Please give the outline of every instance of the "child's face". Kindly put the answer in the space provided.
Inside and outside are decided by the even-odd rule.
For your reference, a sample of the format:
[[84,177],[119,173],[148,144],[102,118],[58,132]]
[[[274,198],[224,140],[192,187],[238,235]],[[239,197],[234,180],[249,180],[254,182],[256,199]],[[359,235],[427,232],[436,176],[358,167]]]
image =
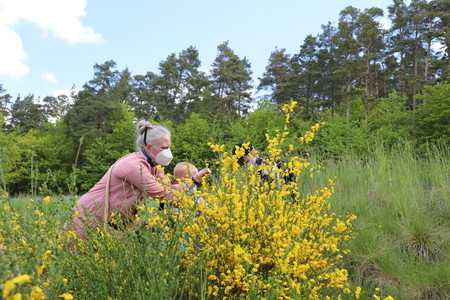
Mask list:
[[257,150],[252,150],[245,158],[245,160],[244,160],[246,164],[250,164],[252,165],[256,164],[256,160],[258,155],[256,151]]

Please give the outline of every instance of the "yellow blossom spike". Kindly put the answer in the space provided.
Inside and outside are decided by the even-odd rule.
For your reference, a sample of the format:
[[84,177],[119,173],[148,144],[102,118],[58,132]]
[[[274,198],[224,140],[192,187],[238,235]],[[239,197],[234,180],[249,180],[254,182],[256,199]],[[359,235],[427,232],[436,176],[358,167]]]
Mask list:
[[16,287],[16,285],[10,280],[8,281],[6,281],[3,287],[3,298],[6,299],[12,290],[13,291]]
[[57,297],[63,298],[65,300],[72,300],[74,299],[72,295],[69,293],[64,293],[60,295]]
[[30,282],[31,280],[31,279],[30,275],[22,275],[17,277],[13,279],[12,278],[12,283],[23,283]]

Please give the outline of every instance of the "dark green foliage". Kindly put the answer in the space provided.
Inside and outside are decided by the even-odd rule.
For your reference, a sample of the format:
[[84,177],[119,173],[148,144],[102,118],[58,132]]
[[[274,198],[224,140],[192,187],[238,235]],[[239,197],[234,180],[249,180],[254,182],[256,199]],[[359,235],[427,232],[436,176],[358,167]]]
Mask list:
[[251,113],[245,118],[243,118],[237,122],[230,125],[230,133],[233,138],[227,142],[228,149],[232,149],[233,146],[239,142],[251,142],[253,146],[257,149],[263,150],[267,147],[268,143],[266,139],[266,134],[270,133],[271,137],[275,135],[275,130],[281,128],[284,123],[284,117],[277,109],[277,105],[270,103],[267,99],[263,99],[258,102],[258,106],[256,110]]
[[172,167],[177,163],[183,161],[187,161],[195,165],[199,170],[207,166],[212,164],[215,157],[208,145],[209,142],[216,142],[216,138],[220,136],[220,127],[212,121],[210,121],[201,118],[198,114],[192,113],[185,123],[176,126],[172,134],[172,148],[174,159]]
[[47,122],[50,116],[45,106],[36,102],[34,99],[34,95],[29,95],[22,99],[19,96],[16,100],[11,106],[10,112],[10,116],[7,127],[9,131],[16,130],[28,131],[31,129],[42,129],[45,122]]
[[[112,131],[111,125],[116,119],[115,118],[121,110],[120,104],[122,103],[122,99],[118,97],[123,87],[127,88],[125,84],[115,87],[121,78],[119,72],[114,70],[116,63],[113,61],[108,61],[101,65],[96,64],[94,67],[94,73],[95,77],[83,86],[83,90],[79,92],[72,107],[68,112],[64,120],[67,125],[71,135],[76,139],[83,137],[96,137],[101,136],[108,132]],[[122,94],[122,98],[127,97]]]
[[285,49],[280,49],[276,48],[270,55],[268,64],[266,67],[266,72],[259,78],[260,82],[258,86],[258,91],[263,90],[269,89],[271,92],[270,96],[276,104],[281,104],[286,103],[294,96],[289,93],[289,88],[290,78],[292,75],[290,56],[291,55],[287,54]]
[[369,129],[377,140],[381,140],[388,145],[393,145],[398,140],[407,137],[407,131],[406,127],[408,114],[404,109],[407,101],[407,97],[398,95],[395,91],[386,98],[382,98],[379,103],[369,116],[368,121]]
[[128,111],[125,104],[122,104],[120,116],[116,116],[118,121],[113,124],[112,133],[107,133],[101,137],[94,137],[93,139],[86,141],[87,144],[83,147],[82,156],[86,159],[81,165],[76,167],[82,168],[78,179],[81,191],[87,191],[97,182],[114,162],[121,157],[131,152],[135,151],[134,146],[135,137],[134,134],[135,127],[133,121],[134,114]]
[[212,65],[211,76],[213,81],[212,85],[214,104],[213,110],[218,113],[224,116],[224,121],[229,124],[241,116],[245,116],[249,111],[250,104],[252,100],[250,89],[251,76],[252,72],[250,68],[250,63],[246,58],[240,59],[228,45],[228,41],[218,46],[218,54]]
[[169,120],[176,122],[181,122],[190,115],[188,114],[199,109],[198,102],[202,101],[202,98],[209,85],[209,81],[205,73],[199,70],[201,64],[198,51],[192,46],[187,49],[182,51],[178,56],[174,53],[170,54],[165,61],[160,62],[159,67],[160,74],[156,74],[149,72],[144,76],[139,75],[135,77],[136,82],[135,91],[136,100],[130,101],[131,108],[135,110],[138,117],[145,118],[157,118]]
[[[9,115],[9,111],[8,106],[11,102],[11,98],[12,98],[10,94],[6,93],[6,91],[3,87],[1,83],[0,84],[0,112],[2,121],[4,120],[2,119],[6,117]],[[3,127],[3,122],[2,125]]]
[[321,104],[320,97],[320,89],[321,85],[319,84],[322,77],[322,71],[318,66],[319,53],[318,40],[312,36],[306,36],[304,43],[301,47],[299,54],[293,56],[292,61],[291,59],[293,72],[291,81],[289,85],[291,90],[291,99],[295,99],[303,107],[302,118],[308,120],[314,117],[314,115],[317,111],[317,107]]
[[444,83],[433,86],[425,86],[423,93],[416,98],[422,102],[417,110],[410,112],[411,117],[413,120],[415,125],[414,130],[420,144],[421,144],[427,141],[436,141],[441,139],[445,142],[450,142],[450,83]]
[[370,141],[370,137],[366,130],[357,122],[347,123],[344,117],[335,117],[334,119],[327,122],[320,131],[318,137],[312,146],[312,150],[317,149],[319,154],[326,156],[324,157],[338,158],[347,153],[358,153],[362,155],[367,155],[368,153],[370,143],[378,141]]

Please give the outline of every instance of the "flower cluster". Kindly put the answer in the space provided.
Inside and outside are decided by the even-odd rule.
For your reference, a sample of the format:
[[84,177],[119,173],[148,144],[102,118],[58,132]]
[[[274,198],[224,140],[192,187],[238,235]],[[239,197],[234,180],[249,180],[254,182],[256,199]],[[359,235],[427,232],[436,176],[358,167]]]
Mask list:
[[293,112],[294,109],[297,104],[297,102],[295,101],[291,101],[290,103],[286,104],[283,105],[282,110],[284,113],[285,111],[285,122],[288,123],[290,122],[290,113]]
[[[22,299],[23,296],[21,292],[17,290],[19,286],[31,282],[31,277],[28,275],[21,275],[5,282],[3,288],[3,293],[2,295],[3,299],[11,300]],[[27,298],[30,299],[46,299],[43,290],[38,286],[33,286]]]
[[320,122],[322,123],[317,123],[310,128],[310,130],[306,131],[304,135],[299,138],[300,143],[303,144],[303,143],[307,144],[313,140],[315,136],[315,131],[316,133],[319,129],[321,125],[325,125],[325,122]]
[[[289,146],[289,153],[283,153],[280,147],[289,133],[286,127],[272,138],[267,135],[269,157],[259,166],[239,167],[236,161],[242,153],[237,149],[235,157],[231,157],[223,150],[223,146],[209,144],[213,151],[221,153],[223,158],[218,162],[220,172],[218,181],[195,193],[207,202],[193,222],[184,224],[182,242],[184,246],[183,261],[187,269],[195,265],[201,265],[206,275],[207,294],[225,298],[247,297],[254,296],[261,298],[301,298],[320,299],[332,289],[345,293],[349,292],[348,274],[342,263],[343,256],[349,251],[345,249],[345,241],[350,239],[352,234],[351,222],[356,216],[339,217],[330,212],[330,208],[327,201],[334,191],[333,180],[329,180],[329,185],[302,198],[299,187],[300,174],[310,166],[305,158],[294,155],[296,150],[294,145]],[[283,169],[276,168],[276,161],[283,156],[290,158],[287,164],[289,170],[295,174],[296,181],[287,183],[282,178]],[[188,199],[183,199],[183,211],[199,210],[198,206]],[[303,139],[306,143],[313,138],[320,125],[316,123]],[[293,110],[295,102],[282,108],[287,113]],[[262,179],[261,173],[270,174],[269,179]]]

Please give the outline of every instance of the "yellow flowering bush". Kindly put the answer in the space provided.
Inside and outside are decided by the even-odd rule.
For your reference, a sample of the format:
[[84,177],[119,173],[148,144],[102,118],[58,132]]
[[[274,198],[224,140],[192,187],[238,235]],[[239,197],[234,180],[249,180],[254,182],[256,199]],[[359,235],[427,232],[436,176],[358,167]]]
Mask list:
[[[321,125],[317,123],[303,136],[298,139],[298,145],[289,145],[287,152],[283,153],[281,146],[289,134],[287,126],[274,137],[266,136],[268,143],[268,156],[261,165],[239,167],[237,160],[244,155],[244,149],[237,149],[235,156],[230,156],[224,149],[223,145],[210,144],[211,149],[221,155],[221,160],[217,163],[218,171],[210,184],[195,192],[195,196],[199,197],[204,201],[193,201],[193,198],[181,193],[178,196],[183,204],[180,208],[184,213],[176,216],[178,224],[183,224],[181,237],[183,264],[186,269],[202,268],[202,278],[198,276],[188,279],[194,282],[193,286],[202,286],[209,296],[224,298],[246,298],[323,299],[325,295],[349,294],[348,271],[343,267],[342,258],[347,252],[344,243],[351,238],[354,216],[340,217],[331,213],[328,201],[334,189],[332,180],[321,189],[302,197],[302,193],[299,189],[302,174],[310,172],[308,159],[294,155],[302,152],[298,148],[301,144],[310,142]],[[277,168],[276,161],[283,157],[289,157],[285,169]],[[295,180],[287,183],[283,178],[287,172],[293,172]],[[293,110],[295,103],[291,103],[282,109],[287,114]],[[196,295],[197,291],[193,289],[190,294]],[[263,179],[261,174],[269,175]],[[290,122],[287,115],[286,122]]]

